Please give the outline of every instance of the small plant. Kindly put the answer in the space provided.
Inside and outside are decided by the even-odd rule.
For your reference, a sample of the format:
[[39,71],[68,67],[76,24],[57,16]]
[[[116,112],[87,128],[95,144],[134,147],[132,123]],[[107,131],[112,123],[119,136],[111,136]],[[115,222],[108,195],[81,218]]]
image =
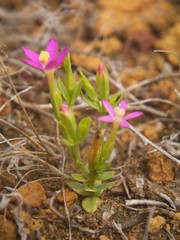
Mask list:
[[[59,55],[57,54],[58,48],[58,43],[55,37],[52,37],[47,44],[46,51],[43,51],[39,54],[26,48],[22,48],[27,57],[23,59],[25,63],[44,72],[48,80],[51,103],[61,132],[62,140],[69,149],[72,161],[74,162],[76,172],[72,174],[72,180],[67,180],[67,185],[76,192],[84,197],[82,203],[83,208],[88,212],[94,212],[100,202],[100,196],[104,190],[112,187],[112,182],[108,182],[114,175],[114,171],[109,171],[110,164],[107,163],[114,147],[116,134],[119,127],[121,126],[127,128],[130,126],[127,120],[141,116],[142,112],[135,112],[125,115],[126,109],[126,101],[122,100],[123,94],[115,94],[109,97],[109,77],[108,72],[103,64],[99,65],[96,76],[96,85],[95,89],[86,76],[80,71],[80,80],[76,83],[72,70],[70,58],[67,47],[62,50]],[[88,155],[88,162],[86,165],[82,160],[80,152],[80,145],[87,137],[91,123],[91,118],[88,116],[83,118],[78,122],[74,112],[73,107],[78,96],[81,96],[84,101],[89,107],[94,109],[99,112],[99,127],[93,140]],[[65,75],[64,80],[55,77],[55,70],[64,63]],[[105,124],[111,122],[113,125],[111,132],[106,141],[104,140],[105,128]],[[109,115],[105,115],[107,111]]]

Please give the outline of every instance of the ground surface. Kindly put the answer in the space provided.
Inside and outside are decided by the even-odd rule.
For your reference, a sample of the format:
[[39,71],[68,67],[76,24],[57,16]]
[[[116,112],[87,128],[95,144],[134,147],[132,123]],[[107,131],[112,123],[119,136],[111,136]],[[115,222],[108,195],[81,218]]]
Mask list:
[[[66,159],[64,173],[68,175],[73,167],[67,151],[57,140],[56,123],[49,102],[48,87],[43,74],[24,65],[20,60],[23,55],[21,47],[25,46],[39,51],[44,48],[48,40],[52,35],[56,35],[62,47],[69,44],[75,74],[78,81],[78,71],[82,69],[93,82],[98,63],[104,62],[109,70],[111,81],[111,93],[119,92],[124,89],[125,97],[129,104],[129,110],[140,110],[144,112],[144,116],[136,121],[131,121],[133,125],[152,141],[178,159],[180,158],[180,98],[178,94],[180,87],[180,74],[179,70],[180,60],[180,6],[178,1],[148,0],[129,0],[125,1],[113,0],[109,1],[103,0],[94,1],[78,0],[54,1],[25,1],[21,0],[7,1],[0,0],[0,48],[1,56],[0,79],[0,161],[1,165],[0,186],[1,195],[0,209],[0,240],[11,239],[23,239],[24,232],[28,235],[28,239],[52,240],[61,239],[72,239],[76,240],[87,239],[107,240],[122,239],[128,240],[157,239],[180,239],[180,174],[178,164],[144,143],[137,135],[129,130],[120,129],[118,133],[114,155],[112,159],[112,167],[116,172],[115,182],[113,188],[104,192],[101,204],[95,214],[87,214],[81,207],[81,198],[67,188],[63,181],[62,164]],[[89,114],[93,119],[92,127],[87,141],[81,146],[83,159],[86,161],[88,149],[98,125],[97,120],[97,114],[86,107],[81,108],[81,99],[77,104],[77,115],[79,119],[84,115]],[[23,205],[21,211],[17,212],[20,201],[18,193],[14,195],[13,188],[23,195]],[[16,98],[12,83],[9,78],[11,78],[18,93],[21,93],[21,105]],[[136,206],[127,200],[146,200],[151,202],[139,202]],[[39,137],[39,140],[31,127],[32,122]],[[27,111],[29,118],[25,115],[22,104]],[[65,196],[67,209],[64,206],[63,196]],[[163,52],[152,52],[160,48]],[[63,70],[58,72],[63,78]],[[70,220],[68,220],[67,208]]]

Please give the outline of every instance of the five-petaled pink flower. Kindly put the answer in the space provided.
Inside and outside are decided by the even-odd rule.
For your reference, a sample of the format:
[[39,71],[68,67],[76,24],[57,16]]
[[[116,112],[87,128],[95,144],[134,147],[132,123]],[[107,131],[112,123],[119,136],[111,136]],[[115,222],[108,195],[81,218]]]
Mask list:
[[68,47],[63,48],[61,52],[58,55],[58,43],[56,38],[55,37],[51,37],[48,43],[45,51],[41,51],[41,52],[39,55],[38,53],[27,48],[23,48],[23,50],[27,57],[22,59],[25,63],[33,67],[45,72],[53,70],[58,68],[63,62],[68,53]]
[[105,108],[109,114],[110,115],[105,116],[101,116],[97,119],[100,121],[107,122],[115,122],[126,128],[129,128],[129,122],[128,124],[127,120],[135,118],[140,116],[144,113],[140,112],[133,112],[126,115],[125,114],[127,106],[126,101],[124,100],[122,100],[118,106],[114,108],[112,107],[108,101],[104,99],[103,102]]

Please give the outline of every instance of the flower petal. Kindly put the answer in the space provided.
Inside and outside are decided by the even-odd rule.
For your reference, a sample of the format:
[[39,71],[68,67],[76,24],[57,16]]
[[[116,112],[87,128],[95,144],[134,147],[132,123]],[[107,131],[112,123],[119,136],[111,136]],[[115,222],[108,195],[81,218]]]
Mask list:
[[34,62],[38,62],[39,60],[39,54],[38,53],[27,48],[22,48],[27,57],[30,59]]
[[57,68],[56,67],[56,62],[57,61],[53,60],[51,61],[45,66],[45,70],[49,70]]
[[116,113],[114,109],[107,100],[104,99],[103,102],[104,106],[109,114],[112,118],[116,115]]
[[30,59],[23,58],[22,61],[27,64],[33,67],[38,69],[43,70],[42,65],[39,64],[41,63],[38,63],[34,62]]
[[129,128],[129,124],[126,120],[122,120],[121,122],[120,120],[120,124],[122,127]]
[[56,61],[56,68],[60,67],[59,66],[64,60],[68,53],[69,47],[66,47],[62,49]]
[[54,37],[51,37],[47,45],[46,50],[50,55],[50,61],[53,60],[55,60],[57,55],[58,47],[58,42],[56,38],[57,37],[52,36]]
[[98,117],[99,122],[100,121],[107,122],[113,122],[113,118],[110,116],[100,116],[102,117]]
[[130,113],[124,116],[124,120],[127,120],[135,118],[140,116],[144,113],[140,112],[133,112],[131,113]]
[[126,112],[127,104],[125,100],[122,100],[119,105],[119,108],[124,109]]

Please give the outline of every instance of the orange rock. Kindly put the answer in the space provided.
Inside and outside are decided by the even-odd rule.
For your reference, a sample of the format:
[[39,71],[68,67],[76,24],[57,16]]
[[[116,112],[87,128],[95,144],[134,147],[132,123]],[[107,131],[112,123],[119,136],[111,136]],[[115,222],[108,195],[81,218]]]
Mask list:
[[96,71],[99,65],[103,63],[100,58],[87,54],[81,53],[75,53],[75,52],[71,54],[71,56],[73,64],[74,64],[79,67],[82,67],[90,71]]
[[[171,28],[170,29],[169,31],[165,33],[165,34],[161,39],[156,41],[155,45],[157,49],[161,49],[165,50],[170,51],[169,53],[164,53],[167,57],[170,62],[174,65],[179,66],[179,57],[178,57],[180,54],[180,24],[179,22]],[[174,52],[174,54],[172,53],[171,52]]]
[[156,72],[151,70],[148,70],[140,66],[139,66],[135,68],[130,70],[128,69],[127,69],[120,73],[120,77],[124,86],[127,87],[131,85],[133,85],[140,81],[141,81],[147,78],[152,77],[156,75]]
[[40,183],[36,182],[30,182],[22,186],[18,189],[18,192],[22,194],[24,204],[29,205],[35,207],[39,207],[42,203],[42,202],[46,200],[46,196],[45,191],[43,187]]
[[[65,189],[65,198],[67,207],[69,207],[78,197],[76,193],[67,189]],[[57,200],[61,203],[65,202],[64,201],[62,193],[60,192],[57,196]]]
[[116,37],[109,37],[109,38],[102,40],[100,40],[95,43],[95,47],[101,49],[102,52],[106,55],[118,55],[121,51],[123,47],[123,45],[120,40]]
[[164,129],[164,125],[160,122],[155,122],[153,123],[152,123],[148,125],[146,125],[143,131],[143,134],[150,139],[150,140],[155,141],[157,142],[160,138],[161,134],[162,136],[162,132]]
[[172,160],[171,160],[165,156],[158,152],[153,152],[155,153],[150,154],[150,159],[149,159],[147,164],[148,168],[148,176],[151,181],[159,183],[168,182],[169,182],[173,181],[175,176],[174,167]]
[[[131,0],[124,1],[114,0],[110,1],[104,0],[99,0],[98,2],[99,8],[94,12],[96,19],[96,24],[93,24],[92,27],[96,35],[110,35],[121,32],[125,33],[126,31],[131,33],[138,30],[150,30],[151,26],[155,29],[166,30],[167,28],[173,20],[177,16],[175,11],[170,3],[166,1],[162,0],[155,1],[153,0],[135,0],[137,1]],[[158,10],[161,9],[161,11]],[[141,20],[144,19],[144,21]]]
[[155,216],[157,217],[153,217],[151,220],[150,227],[149,226],[149,231],[150,233],[154,233],[159,232],[162,228],[162,227],[165,223],[166,222],[164,217],[160,216]]
[[105,235],[101,235],[99,239],[100,240],[108,240],[110,239],[105,236]]

